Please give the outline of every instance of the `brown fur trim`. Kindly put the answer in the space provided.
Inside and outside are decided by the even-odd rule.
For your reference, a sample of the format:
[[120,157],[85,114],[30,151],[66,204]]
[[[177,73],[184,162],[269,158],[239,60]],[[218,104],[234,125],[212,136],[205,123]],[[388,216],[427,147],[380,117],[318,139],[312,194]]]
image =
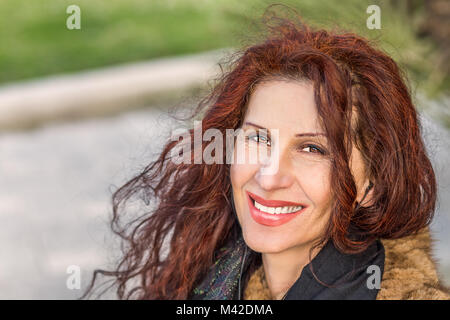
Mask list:
[[261,265],[251,276],[245,289],[244,294],[244,300],[272,300],[271,292],[270,291],[268,285],[266,281],[263,265]]
[[[426,228],[417,234],[399,239],[389,240],[382,240],[385,250],[385,263],[383,276],[381,284],[381,288],[377,296],[377,300],[398,300],[411,299],[450,300],[450,291],[440,283],[437,271],[435,259],[432,256],[432,241],[429,230],[430,229]],[[263,265],[261,265],[251,276],[245,289],[244,294],[244,300],[268,300],[272,299],[271,294],[266,281]]]
[[381,284],[381,288],[377,296],[377,300],[402,300],[411,299],[450,300],[450,295],[449,290],[440,283],[437,271],[436,262],[432,255],[432,241],[429,230],[430,229],[426,228],[416,235],[412,235],[407,237],[391,240],[382,240],[385,250],[385,268]]

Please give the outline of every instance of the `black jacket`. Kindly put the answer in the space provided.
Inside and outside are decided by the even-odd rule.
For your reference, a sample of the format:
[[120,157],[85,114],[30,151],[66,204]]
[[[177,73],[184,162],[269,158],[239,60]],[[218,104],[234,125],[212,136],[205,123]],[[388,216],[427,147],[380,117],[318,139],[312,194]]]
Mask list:
[[[304,267],[300,276],[287,292],[284,299],[289,300],[332,299],[376,299],[379,288],[371,284],[369,277],[373,276],[372,272],[373,268],[379,268],[379,277],[383,275],[385,257],[384,248],[382,242],[377,240],[362,253],[349,255],[339,252],[335,247],[332,241],[328,241],[312,261]],[[236,300],[242,299],[245,284],[243,280],[254,270],[257,264],[261,265],[261,254],[253,251],[246,245],[241,232],[229,239],[227,244],[219,250],[220,257],[210,269],[208,273],[193,290],[189,299]]]

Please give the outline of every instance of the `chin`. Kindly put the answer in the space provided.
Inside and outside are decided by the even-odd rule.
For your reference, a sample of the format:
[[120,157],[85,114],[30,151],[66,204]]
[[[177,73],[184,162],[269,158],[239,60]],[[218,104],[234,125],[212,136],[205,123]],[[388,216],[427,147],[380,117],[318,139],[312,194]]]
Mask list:
[[272,239],[266,235],[262,234],[256,234],[253,232],[244,232],[243,235],[245,241],[248,247],[250,247],[253,251],[261,253],[276,253],[281,252],[289,248],[289,246],[286,242],[281,239]]

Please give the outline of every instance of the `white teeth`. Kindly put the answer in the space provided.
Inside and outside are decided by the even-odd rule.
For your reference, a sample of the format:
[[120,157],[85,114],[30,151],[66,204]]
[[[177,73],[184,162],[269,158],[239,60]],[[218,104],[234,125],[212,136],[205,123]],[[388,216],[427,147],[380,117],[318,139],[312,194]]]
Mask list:
[[300,210],[304,207],[300,206],[295,206],[275,207],[267,207],[255,201],[254,200],[254,204],[257,209],[264,212],[272,214],[279,214],[292,213]]

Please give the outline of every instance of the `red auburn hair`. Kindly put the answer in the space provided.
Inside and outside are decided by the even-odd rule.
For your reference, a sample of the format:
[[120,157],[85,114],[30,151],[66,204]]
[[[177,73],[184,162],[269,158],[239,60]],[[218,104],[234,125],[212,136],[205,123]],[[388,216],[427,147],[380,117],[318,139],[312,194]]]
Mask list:
[[[314,85],[316,106],[330,145],[332,158],[331,182],[334,199],[330,220],[321,241],[332,239],[339,250],[346,253],[361,252],[377,238],[393,239],[413,234],[429,224],[434,213],[436,198],[436,184],[434,172],[425,150],[419,121],[407,87],[398,66],[388,55],[372,46],[369,41],[355,34],[314,30],[304,24],[285,19],[271,17],[276,23],[268,27],[269,34],[260,43],[244,48],[231,58],[228,71],[224,72],[210,94],[200,102],[194,114],[202,116],[202,131],[212,128],[220,130],[225,137],[225,129],[236,129],[240,127],[253,86],[268,78],[307,79]],[[231,187],[228,164],[174,164],[171,160],[171,151],[179,142],[169,140],[158,158],[113,194],[113,209],[112,228],[124,241],[124,254],[115,271],[96,270],[88,292],[92,290],[97,274],[112,276],[119,298],[158,299],[186,299],[197,282],[202,278],[213,263],[217,249],[223,245],[238,222],[233,213],[230,201]],[[355,206],[357,191],[349,166],[350,152],[354,143],[363,156],[367,175],[373,183],[372,204],[366,207]],[[121,219],[125,212],[124,206],[134,195],[153,202],[155,207],[123,227]],[[203,141],[202,150],[211,142]],[[189,130],[193,142],[194,129]],[[352,117],[352,111],[356,111],[356,117]]]

